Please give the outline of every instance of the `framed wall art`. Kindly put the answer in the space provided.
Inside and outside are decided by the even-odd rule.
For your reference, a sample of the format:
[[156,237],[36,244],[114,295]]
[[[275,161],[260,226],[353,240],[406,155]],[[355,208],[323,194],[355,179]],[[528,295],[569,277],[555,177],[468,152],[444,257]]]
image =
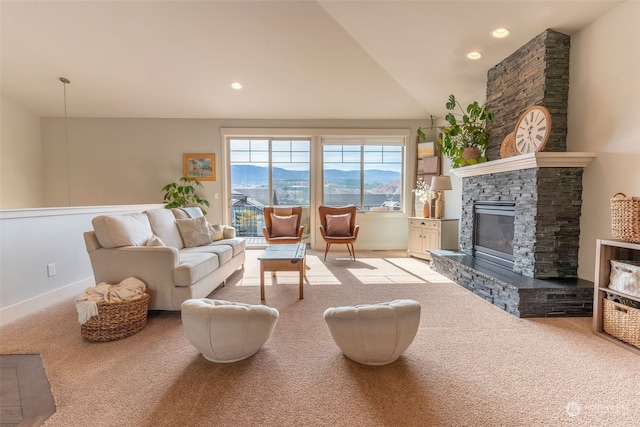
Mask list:
[[199,181],[216,181],[215,158],[215,154],[183,154],[183,176],[193,178]]

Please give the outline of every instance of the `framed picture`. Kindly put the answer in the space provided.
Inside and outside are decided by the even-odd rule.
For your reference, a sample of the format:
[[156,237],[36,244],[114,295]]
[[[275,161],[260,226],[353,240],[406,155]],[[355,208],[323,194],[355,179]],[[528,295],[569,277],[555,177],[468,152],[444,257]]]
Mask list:
[[215,158],[215,154],[183,154],[183,176],[197,179],[199,181],[216,181]]

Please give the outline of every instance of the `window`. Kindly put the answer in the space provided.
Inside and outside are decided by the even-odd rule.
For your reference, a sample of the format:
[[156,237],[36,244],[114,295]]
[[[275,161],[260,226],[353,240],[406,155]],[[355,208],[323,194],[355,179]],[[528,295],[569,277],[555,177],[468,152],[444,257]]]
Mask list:
[[355,205],[362,211],[379,210],[398,211],[402,210],[404,143],[404,137],[369,137],[365,138],[322,138],[323,192],[323,203],[330,206]]
[[[236,138],[229,139],[229,147],[231,195],[232,204],[231,223],[236,228],[238,235],[248,237],[261,235],[264,224],[263,207],[283,205],[308,207],[310,203],[310,139],[282,139],[257,137],[252,139]],[[308,231],[309,226],[303,223]]]
[[303,223],[305,227],[305,239],[310,237],[311,225],[317,218],[317,209],[320,204],[333,205],[355,204],[360,211],[404,212],[407,197],[412,195],[406,186],[406,145],[412,130],[405,128],[221,128],[221,134],[226,146],[222,167],[222,175],[225,179],[224,198],[227,203],[224,220],[235,226],[239,235],[247,237],[254,236],[260,238],[263,221],[262,207],[270,205],[299,205],[303,207]]

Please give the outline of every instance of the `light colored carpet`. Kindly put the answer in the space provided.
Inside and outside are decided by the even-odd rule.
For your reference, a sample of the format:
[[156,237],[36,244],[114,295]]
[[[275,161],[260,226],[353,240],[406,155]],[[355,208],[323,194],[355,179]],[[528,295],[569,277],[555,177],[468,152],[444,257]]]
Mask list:
[[[406,257],[403,252],[360,252],[356,262],[347,261],[346,253],[331,251],[325,264],[319,252],[309,251],[305,300],[298,300],[297,273],[279,273],[275,283],[267,276],[266,303],[281,311],[274,333],[258,353],[246,360],[232,364],[215,364],[202,358],[183,335],[179,312],[151,312],[144,330],[123,340],[104,343],[88,343],[81,338],[72,300],[0,328],[0,354],[41,353],[58,409],[45,425],[54,426],[461,426],[628,426],[637,425],[640,418],[640,357],[591,333],[591,318],[521,319],[511,316],[430,270],[426,262]],[[378,367],[359,365],[343,356],[333,342],[322,315],[326,307],[387,301],[400,298],[412,298],[422,304],[421,326],[413,343],[395,363]],[[215,291],[210,297],[255,304],[259,302],[259,251],[248,251],[246,271],[234,274],[225,287]]]

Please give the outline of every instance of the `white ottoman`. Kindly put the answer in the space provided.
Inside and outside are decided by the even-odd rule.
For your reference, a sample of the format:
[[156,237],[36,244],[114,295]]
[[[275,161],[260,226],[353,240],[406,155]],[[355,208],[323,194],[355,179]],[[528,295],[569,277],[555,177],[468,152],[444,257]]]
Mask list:
[[328,308],[323,315],[336,344],[345,355],[356,362],[369,365],[383,365],[395,361],[408,347],[415,337],[419,326],[421,306],[418,302],[407,299],[403,299],[384,303]]
[[181,314],[184,333],[193,346],[208,360],[214,362],[226,363],[238,361],[249,357],[258,351],[271,335],[280,313],[274,308],[261,305],[254,305],[202,298],[185,300],[181,306]]

